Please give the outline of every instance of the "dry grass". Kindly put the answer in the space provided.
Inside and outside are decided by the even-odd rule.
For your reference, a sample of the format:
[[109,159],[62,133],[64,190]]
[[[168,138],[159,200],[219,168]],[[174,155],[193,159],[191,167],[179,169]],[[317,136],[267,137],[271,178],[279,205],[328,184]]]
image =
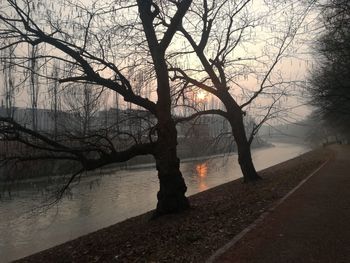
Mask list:
[[259,172],[264,179],[254,184],[244,184],[239,180],[230,182],[190,197],[192,208],[184,213],[166,216],[150,221],[151,212],[145,214],[114,225],[20,260],[22,262],[202,262],[216,250],[221,247],[252,222],[275,202],[283,196],[320,165],[330,156],[331,152],[325,149],[321,149],[304,154],[299,157]]

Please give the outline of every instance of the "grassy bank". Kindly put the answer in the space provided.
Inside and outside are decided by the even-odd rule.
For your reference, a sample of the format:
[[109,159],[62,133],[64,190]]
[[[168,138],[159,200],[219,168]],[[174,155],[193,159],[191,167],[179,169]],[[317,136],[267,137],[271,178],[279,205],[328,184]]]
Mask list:
[[151,212],[138,216],[71,241],[20,260],[22,262],[169,262],[202,262],[207,258],[217,249],[226,243],[257,218],[262,213],[294,187],[327,159],[332,153],[326,149],[320,149],[305,154],[296,158],[261,171],[260,175],[265,179],[253,184],[244,184],[239,180],[230,182],[190,197],[192,208],[182,214],[164,216],[155,220],[150,220]]

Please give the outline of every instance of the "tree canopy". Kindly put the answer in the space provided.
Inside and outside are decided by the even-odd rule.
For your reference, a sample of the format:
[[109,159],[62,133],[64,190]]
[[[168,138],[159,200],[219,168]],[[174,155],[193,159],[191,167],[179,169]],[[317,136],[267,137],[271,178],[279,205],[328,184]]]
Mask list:
[[312,72],[312,76],[310,82],[309,90],[312,96],[312,103],[317,109],[321,117],[341,131],[348,133],[350,130],[350,2],[345,0],[331,0],[321,6],[323,13],[322,19],[325,27],[325,31],[319,38],[316,47],[318,63],[318,67]]

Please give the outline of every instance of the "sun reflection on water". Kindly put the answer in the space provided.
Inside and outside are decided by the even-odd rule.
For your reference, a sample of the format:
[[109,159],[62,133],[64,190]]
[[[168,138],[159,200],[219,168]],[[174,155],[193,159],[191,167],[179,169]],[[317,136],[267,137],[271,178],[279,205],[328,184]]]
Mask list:
[[196,167],[196,171],[199,177],[203,178],[207,176],[208,168],[206,161],[205,163],[197,164]]
[[196,170],[199,181],[198,187],[199,189],[199,191],[203,191],[209,188],[208,187],[206,180],[207,175],[208,171],[208,166],[206,162],[195,165],[197,166],[196,167]]

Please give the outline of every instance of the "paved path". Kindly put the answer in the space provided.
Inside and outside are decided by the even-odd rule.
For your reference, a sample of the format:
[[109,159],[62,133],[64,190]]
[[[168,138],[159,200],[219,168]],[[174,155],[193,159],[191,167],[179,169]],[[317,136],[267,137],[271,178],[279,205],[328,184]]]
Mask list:
[[256,228],[249,232],[237,243],[217,259],[217,263],[232,262],[287,263],[319,262],[340,263],[350,263],[350,146],[335,145],[330,148],[335,151],[334,157],[321,169],[262,221]]

